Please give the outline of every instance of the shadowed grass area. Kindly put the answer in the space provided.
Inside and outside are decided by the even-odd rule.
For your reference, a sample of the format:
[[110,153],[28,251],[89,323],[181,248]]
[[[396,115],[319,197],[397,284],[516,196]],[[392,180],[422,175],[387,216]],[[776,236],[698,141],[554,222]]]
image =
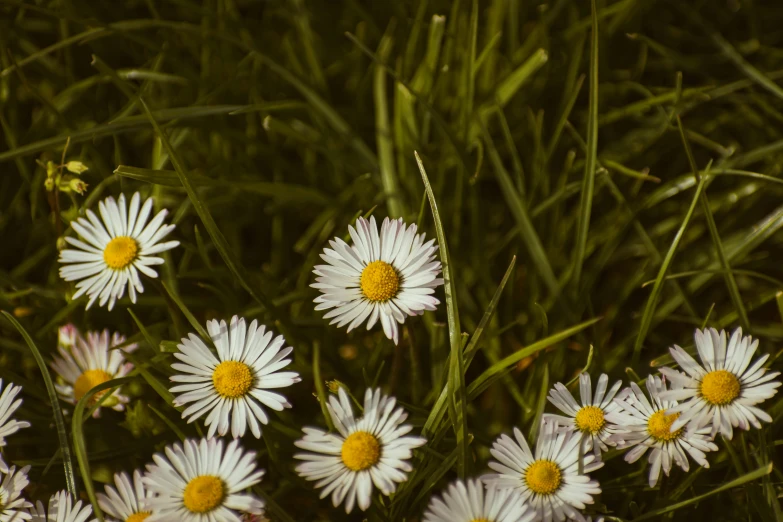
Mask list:
[[[171,404],[169,377],[178,339],[203,330],[206,320],[240,315],[266,324],[294,345],[294,365],[303,382],[283,391],[294,408],[273,414],[262,439],[244,438],[268,473],[259,487],[273,521],[418,521],[429,498],[453,479],[484,473],[492,441],[515,426],[534,439],[549,387],[573,381],[582,370],[640,382],[659,365],[673,364],[667,348],[677,343],[693,354],[695,327],[742,328],[760,340],[759,352],[773,354],[766,365],[779,370],[783,323],[783,86],[783,10],[775,1],[592,0],[577,0],[331,1],[168,0],[27,2],[0,0],[0,309],[15,316],[31,337],[25,340],[9,321],[0,321],[0,377],[25,387],[21,416],[34,424],[5,447],[7,461],[33,465],[28,496],[41,499],[66,486],[59,437],[79,433],[64,461],[80,492],[91,491],[76,468],[87,469],[98,492],[115,471],[141,467],[167,442],[206,433],[202,423],[186,424]],[[337,329],[314,310],[313,268],[329,239],[346,236],[358,215],[402,217],[438,240],[447,288],[438,288],[439,309],[405,321],[396,347],[379,328]],[[781,521],[780,495],[783,401],[776,397],[762,405],[775,422],[718,443],[708,469],[674,470],[654,488],[647,487],[646,458],[630,466],[613,450],[593,475],[604,490],[590,511],[622,519]],[[396,396],[430,442],[415,453],[414,470],[391,498],[376,496],[370,511],[346,516],[296,474],[292,456],[303,425],[325,426],[323,402],[337,380],[358,398],[375,385]],[[57,255],[72,220],[107,196],[137,192],[155,197],[155,211],[167,208],[181,246],[164,254],[158,280],[144,279],[145,291],[134,306],[126,296],[112,312],[71,300],[75,287],[59,278]],[[120,331],[142,347],[130,357],[136,379],[122,388],[133,399],[124,413],[108,411],[76,428],[55,416],[35,357],[50,361],[57,345],[57,327],[69,321],[87,329]],[[55,170],[65,159],[86,164],[84,196],[65,186],[47,191],[47,161]]]

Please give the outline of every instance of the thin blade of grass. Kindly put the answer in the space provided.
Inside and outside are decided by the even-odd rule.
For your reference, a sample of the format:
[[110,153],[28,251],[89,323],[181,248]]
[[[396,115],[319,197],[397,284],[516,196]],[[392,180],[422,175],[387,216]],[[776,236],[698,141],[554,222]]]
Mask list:
[[458,473],[461,478],[466,478],[469,455],[467,433],[467,413],[466,396],[462,350],[462,336],[457,303],[456,289],[452,273],[447,243],[436,200],[422,161],[417,152],[414,153],[430,204],[440,251],[449,329],[450,349],[449,389],[451,394],[452,403],[456,416],[454,427],[459,450],[458,457]]
[[33,340],[21,324],[10,314],[3,310],[2,313],[11,324],[17,329],[24,339],[33,355],[41,372],[47,391],[54,418],[57,433],[64,467],[66,489],[74,498],[78,498],[78,493],[68,437],[62,410],[60,406],[58,396],[44,359]]
[[317,394],[324,419],[330,431],[334,431],[334,427],[331,416],[327,408],[327,396],[321,375],[320,364],[320,343],[316,340],[313,344],[313,361],[312,363],[313,377]]

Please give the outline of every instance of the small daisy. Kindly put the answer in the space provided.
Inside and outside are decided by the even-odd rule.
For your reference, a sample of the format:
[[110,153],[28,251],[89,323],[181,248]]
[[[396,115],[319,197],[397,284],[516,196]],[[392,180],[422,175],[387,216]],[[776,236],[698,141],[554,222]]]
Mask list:
[[755,406],[775,395],[782,382],[774,380],[781,373],[768,371],[763,366],[770,355],[764,355],[751,364],[751,360],[758,347],[758,341],[749,336],[743,337],[741,328],[736,329],[727,343],[727,332],[710,329],[695,331],[695,342],[702,364],[695,361],[693,357],[677,345],[670,349],[672,356],[686,373],[665,367],[659,369],[677,389],[661,392],[661,398],[679,401],[689,399],[670,410],[681,414],[671,427],[676,430],[687,424],[694,429],[708,424],[712,424],[711,437],[719,432],[729,440],[733,435],[732,426],[747,430],[752,426],[761,428],[761,421],[771,422],[773,418],[768,413]]
[[689,463],[686,452],[699,464],[705,468],[709,467],[705,452],[718,450],[717,446],[712,442],[709,426],[694,430],[679,429],[672,431],[673,425],[681,414],[671,412],[677,405],[677,401],[667,400],[661,397],[668,390],[665,379],[650,375],[647,379],[646,386],[652,402],[650,402],[636,383],[631,382],[631,391],[622,399],[615,399],[620,409],[612,413],[607,419],[623,427],[623,432],[613,435],[620,449],[634,447],[625,456],[626,462],[633,463],[643,456],[648,449],[653,448],[647,462],[651,464],[648,481],[651,488],[655,486],[659,478],[661,468],[668,477],[672,466],[672,461],[685,471],[689,471]]
[[175,357],[183,363],[172,363],[172,368],[182,373],[170,377],[173,382],[184,383],[171,388],[171,392],[179,395],[174,402],[175,407],[192,403],[181,415],[192,422],[209,412],[205,422],[209,429],[207,437],[212,437],[216,432],[222,436],[230,430],[234,438],[244,436],[247,425],[256,438],[262,437],[259,423],[267,424],[269,419],[262,405],[279,412],[292,406],[284,396],[268,390],[287,387],[302,380],[297,372],[279,372],[292,362],[289,356],[294,348],[285,346],[285,339],[279,335],[273,339],[273,333],[254,321],[247,327],[244,319],[233,316],[228,327],[225,321],[207,321],[207,330],[217,349],[217,358],[209,349],[202,340],[192,333],[189,339],[183,338]]
[[606,415],[620,408],[612,401],[623,383],[617,380],[607,394],[608,376],[604,374],[600,375],[594,396],[592,393],[591,380],[590,374],[583,373],[579,376],[581,405],[576,402],[572,395],[562,383],[557,383],[549,392],[547,400],[568,416],[546,414],[547,419],[552,419],[560,425],[581,432],[583,439],[587,442],[586,449],[593,449],[596,459],[600,458],[600,451],[608,452],[608,446],[614,446],[615,442],[609,437],[616,432],[617,426],[606,421]]
[[440,274],[441,264],[436,258],[437,246],[434,239],[424,243],[425,234],[416,234],[416,225],[405,225],[401,218],[396,220],[384,219],[379,233],[374,216],[369,221],[360,216],[355,227],[349,226],[349,232],[354,244],[350,246],[338,237],[330,242],[331,249],[326,247],[320,257],[329,264],[315,266],[314,272],[318,277],[312,287],[320,290],[322,294],[315,299],[317,310],[331,310],[323,316],[340,327],[348,324],[348,332],[367,321],[367,329],[371,328],[379,320],[387,337],[397,343],[399,335],[397,323],[404,323],[406,316],[422,315],[425,310],[435,310],[440,301],[432,295],[436,287],[443,284]]
[[23,509],[30,508],[34,505],[20,497],[22,491],[29,483],[27,474],[31,466],[27,466],[17,471],[13,465],[2,478],[0,485],[0,522],[6,522],[22,520],[29,520],[33,517]]
[[93,516],[92,507],[89,503],[85,504],[80,500],[75,503],[69,494],[65,491],[60,491],[51,497],[48,504],[48,509],[45,509],[43,504],[39,500],[34,508],[30,508],[31,522],[88,522],[97,522],[97,518],[90,518]]
[[391,495],[396,489],[397,483],[404,482],[412,468],[407,461],[412,458],[412,450],[425,444],[426,438],[406,436],[413,427],[404,423],[408,416],[403,409],[396,407],[396,399],[382,394],[379,389],[366,391],[364,401],[364,416],[356,420],[348,395],[341,387],[338,391],[338,398],[330,396],[327,407],[338,433],[329,433],[313,428],[302,428],[305,434],[303,438],[295,442],[296,446],[309,452],[296,454],[295,458],[307,461],[297,466],[296,471],[307,480],[317,480],[315,488],[324,488],[319,498],[324,498],[331,493],[333,506],[338,507],[345,499],[345,512],[350,513],[356,503],[363,512],[370,506],[373,484],[385,495]]
[[[58,347],[62,347],[69,351],[75,346],[78,340],[82,338],[81,334],[74,324],[69,323],[58,328]],[[126,337],[116,331],[112,335],[108,349],[112,350],[126,342]],[[138,343],[129,343],[121,348],[125,353],[131,353],[138,348]]]
[[[21,405],[24,400],[15,398],[22,391],[22,387],[13,385],[13,383],[9,383],[5,388],[0,396],[0,448],[6,445],[6,437],[15,433],[20,429],[30,427],[30,423],[26,421],[19,421],[11,417],[14,413]],[[7,473],[9,469],[0,453],[0,472]],[[0,388],[1,390],[4,382],[0,378]],[[0,506],[4,505],[0,502]]]
[[[518,491],[525,502],[531,506],[536,514],[536,520],[544,522],[563,521],[567,518],[583,521],[584,517],[577,511],[593,503],[593,496],[601,492],[598,482],[579,472],[580,448],[580,435],[574,431],[558,429],[557,423],[544,421],[542,425],[534,457],[520,429],[513,429],[516,441],[504,434],[494,443],[490,452],[499,462],[491,461],[488,466],[498,473],[484,476],[484,482],[503,488],[512,488]],[[596,460],[593,454],[582,455],[584,473],[588,473],[603,466],[602,462]]]
[[263,514],[264,502],[254,496],[241,492],[261,481],[264,471],[255,469],[255,452],[245,452],[235,438],[224,451],[223,440],[211,438],[198,440],[185,440],[184,447],[179,444],[170,445],[165,448],[165,456],[158,453],[153,456],[154,464],[148,464],[143,482],[154,496],[147,498],[145,505],[152,513],[144,522],[151,522],[241,522],[242,513]]
[[154,279],[158,274],[149,266],[162,264],[164,259],[153,256],[180,245],[178,241],[159,242],[174,229],[175,225],[162,225],[168,211],[163,209],[148,223],[153,203],[150,197],[140,209],[141,198],[138,192],[133,195],[128,208],[124,194],[120,195],[118,203],[112,196],[98,203],[102,221],[90,210],[86,210],[87,219],[81,217],[71,222],[72,227],[84,241],[70,237],[65,237],[66,241],[76,248],[61,250],[59,262],[65,265],[60,268],[60,276],[67,281],[78,281],[73,300],[85,294],[89,296],[88,310],[98,298],[100,307],[108,303],[109,311],[123,295],[127,286],[131,301],[135,304],[137,293],[143,292],[139,271]]
[[433,496],[424,515],[423,522],[528,522],[533,520],[536,513],[528,508],[520,494],[515,490],[508,488],[502,489],[492,485],[488,485],[485,490],[481,480],[476,479],[465,482],[459,480],[451,484],[441,498]]
[[[69,349],[58,347],[59,356],[50,365],[65,383],[56,383],[55,387],[63,400],[74,405],[92,388],[113,379],[124,377],[133,369],[133,364],[125,362],[122,350],[110,349],[114,342],[123,342],[125,338],[115,333],[110,340],[108,329],[101,332],[88,332],[86,338],[78,336],[73,347]],[[110,396],[101,404],[121,412],[129,400],[118,388],[112,391]],[[91,401],[92,405],[109,391],[103,391],[92,396]],[[99,417],[101,408],[97,408],[92,416]]]
[[151,514],[145,505],[146,500],[153,496],[152,492],[146,489],[142,481],[142,474],[139,470],[135,470],[132,478],[126,473],[118,473],[114,475],[115,488],[109,485],[105,486],[106,494],[98,493],[97,497],[100,508],[114,519],[109,518],[109,522],[144,522]]

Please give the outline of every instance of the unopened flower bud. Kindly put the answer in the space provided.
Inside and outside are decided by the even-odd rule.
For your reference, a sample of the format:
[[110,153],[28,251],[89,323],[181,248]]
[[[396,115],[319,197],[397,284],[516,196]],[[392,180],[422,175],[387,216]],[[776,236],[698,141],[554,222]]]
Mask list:
[[70,172],[78,175],[90,169],[80,161],[70,161],[65,164],[66,169]]
[[77,178],[72,178],[69,182],[69,188],[75,192],[81,195],[87,190],[88,184]]
[[45,188],[48,191],[53,191],[55,183],[53,178],[49,177],[48,176],[44,182]]

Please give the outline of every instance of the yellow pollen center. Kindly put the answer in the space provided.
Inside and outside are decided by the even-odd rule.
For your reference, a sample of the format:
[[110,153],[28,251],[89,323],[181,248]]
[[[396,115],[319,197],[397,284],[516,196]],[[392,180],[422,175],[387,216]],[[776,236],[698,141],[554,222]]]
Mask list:
[[248,365],[242,362],[234,361],[224,361],[217,366],[213,373],[212,379],[216,390],[222,397],[235,399],[246,395],[253,385],[253,375]]
[[207,475],[203,475],[195,478],[190,481],[185,488],[183,501],[186,508],[194,513],[206,513],[211,511],[220,505],[224,498],[224,487],[223,483],[218,477]]
[[601,431],[605,424],[604,412],[599,408],[595,406],[585,406],[578,411],[575,417],[575,424],[580,431],[592,434],[595,434]]
[[361,471],[369,468],[373,466],[379,461],[381,454],[381,449],[380,444],[377,438],[368,432],[358,431],[348,436],[342,446],[341,454],[343,462],[347,468],[353,471]]
[[714,405],[725,405],[730,403],[740,395],[740,383],[736,376],[730,372],[725,370],[717,370],[707,373],[702,379],[700,391],[705,400]]
[[140,512],[131,515],[124,521],[127,522],[142,522],[150,516],[152,514],[149,512]]
[[362,272],[360,279],[360,286],[363,293],[370,301],[379,302],[387,301],[396,296],[398,292],[400,284],[400,278],[393,266],[385,262],[379,260],[372,262],[366,266]]
[[548,495],[557,491],[561,485],[562,477],[561,470],[554,462],[547,460],[537,460],[528,467],[524,477],[527,485],[533,492],[542,495]]
[[[112,379],[112,376],[108,373],[102,370],[96,369],[86,371],[79,376],[74,384],[74,399],[78,402],[89,390],[98,385],[106,382]],[[92,396],[90,400],[93,403],[99,399],[104,394],[109,391],[107,389]]]
[[667,442],[679,438],[685,428],[681,428],[673,432],[671,430],[672,425],[680,415],[679,412],[668,415],[664,414],[666,410],[660,410],[651,415],[648,421],[648,433],[656,440],[660,442]]
[[112,239],[105,247],[103,255],[104,260],[109,267],[116,270],[122,269],[128,266],[136,259],[139,250],[137,241],[131,237],[123,236],[119,236]]

